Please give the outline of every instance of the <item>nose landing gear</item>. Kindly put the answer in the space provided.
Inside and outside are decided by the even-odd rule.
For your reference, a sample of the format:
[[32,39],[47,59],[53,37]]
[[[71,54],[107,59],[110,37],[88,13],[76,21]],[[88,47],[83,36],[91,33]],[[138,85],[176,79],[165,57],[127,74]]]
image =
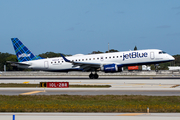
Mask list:
[[92,72],[89,74],[89,78],[92,79],[98,79],[99,75],[95,72],[95,74],[93,74]]
[[158,72],[158,68],[159,64],[155,64],[155,72]]

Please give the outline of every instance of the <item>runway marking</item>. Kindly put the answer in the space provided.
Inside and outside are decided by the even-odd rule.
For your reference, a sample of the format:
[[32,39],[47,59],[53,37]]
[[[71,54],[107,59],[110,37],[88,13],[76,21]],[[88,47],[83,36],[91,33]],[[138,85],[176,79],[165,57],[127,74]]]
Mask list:
[[43,92],[45,91],[31,91],[33,92],[22,93],[19,95],[29,95],[37,93]]
[[28,81],[24,82],[22,83],[25,84],[29,83],[29,81]]
[[121,114],[116,116],[136,116],[146,114],[144,113],[128,113],[126,114]]
[[170,88],[174,88],[180,86],[180,85],[173,85],[175,86],[171,86]]

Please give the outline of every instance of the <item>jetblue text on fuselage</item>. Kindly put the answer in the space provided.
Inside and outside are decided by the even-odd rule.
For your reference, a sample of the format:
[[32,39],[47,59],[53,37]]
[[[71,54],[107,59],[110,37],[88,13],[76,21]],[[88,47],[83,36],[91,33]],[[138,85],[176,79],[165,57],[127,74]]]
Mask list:
[[146,52],[142,53],[138,52],[133,52],[129,53],[126,53],[128,54],[123,53],[123,61],[127,59],[136,58],[141,58],[149,56],[148,55],[148,53]]

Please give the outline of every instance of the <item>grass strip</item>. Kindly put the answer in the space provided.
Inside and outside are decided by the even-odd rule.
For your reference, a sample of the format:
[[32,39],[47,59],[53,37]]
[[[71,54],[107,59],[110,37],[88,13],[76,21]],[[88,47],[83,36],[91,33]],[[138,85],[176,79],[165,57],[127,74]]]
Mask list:
[[50,95],[52,96],[44,95],[40,95],[20,96],[22,95],[16,96],[12,96],[0,95],[0,112],[142,112],[146,112],[148,106],[150,111],[150,112],[157,113],[176,112],[180,112],[180,96],[151,96],[131,95],[101,95],[93,96],[89,95],[85,96],[77,95]]
[[41,85],[37,84],[28,84],[14,83],[2,83],[1,82],[0,87],[39,87]]
[[[2,83],[1,82],[0,87],[40,87],[40,85],[38,84],[27,84],[13,83]],[[70,88],[107,88],[111,87],[111,85],[69,85]]]

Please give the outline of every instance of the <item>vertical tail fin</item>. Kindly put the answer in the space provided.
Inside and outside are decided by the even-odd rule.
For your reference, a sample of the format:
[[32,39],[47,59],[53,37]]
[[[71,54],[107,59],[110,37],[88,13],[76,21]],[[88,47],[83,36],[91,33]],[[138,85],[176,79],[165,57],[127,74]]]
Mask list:
[[17,38],[11,38],[12,43],[14,47],[15,52],[18,59],[18,62],[31,61],[31,60],[44,59],[39,56],[35,56],[22,42]]

